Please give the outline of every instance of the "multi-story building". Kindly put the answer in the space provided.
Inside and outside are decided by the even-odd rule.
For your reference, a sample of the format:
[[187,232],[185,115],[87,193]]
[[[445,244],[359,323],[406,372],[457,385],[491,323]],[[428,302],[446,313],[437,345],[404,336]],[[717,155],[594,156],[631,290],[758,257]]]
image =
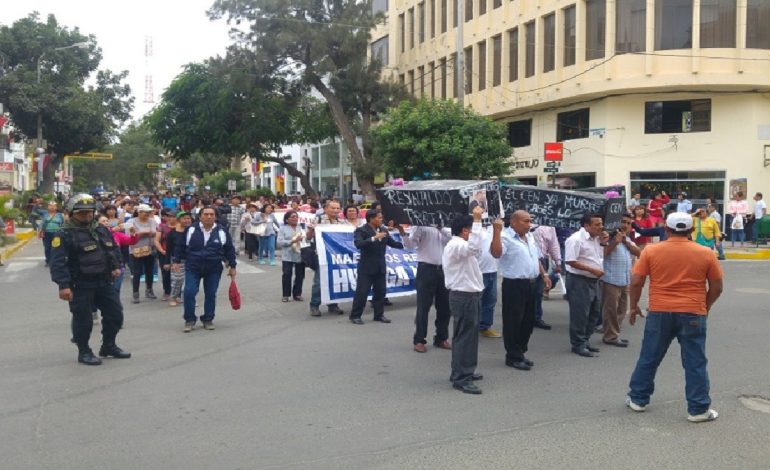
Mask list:
[[[507,125],[517,179],[528,184],[550,184],[543,159],[545,142],[563,142],[564,160],[554,181],[561,187],[587,187],[622,183],[646,197],[655,189],[689,192],[691,199],[714,197],[721,201],[729,197],[731,188],[744,187],[751,194],[770,189],[770,0],[459,0],[376,0],[373,8],[386,11],[386,23],[374,30],[371,51],[414,95],[432,98],[457,98],[462,86],[464,104]],[[458,50],[463,67],[458,71]],[[459,29],[463,40],[456,41]]]

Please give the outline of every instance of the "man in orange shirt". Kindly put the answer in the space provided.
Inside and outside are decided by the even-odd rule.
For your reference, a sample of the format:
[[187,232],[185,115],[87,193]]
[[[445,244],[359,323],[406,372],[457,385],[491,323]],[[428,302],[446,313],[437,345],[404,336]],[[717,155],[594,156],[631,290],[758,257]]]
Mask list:
[[685,376],[689,421],[694,422],[712,421],[718,417],[718,413],[710,408],[709,383],[705,351],[707,314],[721,293],[723,273],[719,263],[710,250],[689,240],[688,236],[692,230],[693,220],[690,214],[672,213],[667,217],[665,230],[669,238],[664,242],[649,246],[643,251],[632,272],[630,295],[630,324],[634,325],[637,315],[643,316],[638,303],[647,277],[650,276],[649,307],[639,359],[630,381],[626,406],[637,412],[645,411],[654,389],[654,380],[657,369],[674,337],[679,341]]

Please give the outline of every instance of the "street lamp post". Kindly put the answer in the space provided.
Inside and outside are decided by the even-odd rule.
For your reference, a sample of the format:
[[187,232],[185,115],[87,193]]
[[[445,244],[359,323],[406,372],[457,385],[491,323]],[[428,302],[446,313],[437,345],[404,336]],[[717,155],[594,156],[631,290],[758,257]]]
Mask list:
[[[37,145],[36,149],[37,157],[37,184],[38,190],[41,188],[43,180],[44,159],[45,149],[43,146],[42,123],[43,118],[42,113],[42,109],[39,108],[37,115]],[[75,48],[83,49],[89,46],[89,42],[79,42],[69,46],[54,48],[49,51],[45,51],[37,58],[37,86],[38,92],[40,91],[41,79],[41,62],[46,53]]]

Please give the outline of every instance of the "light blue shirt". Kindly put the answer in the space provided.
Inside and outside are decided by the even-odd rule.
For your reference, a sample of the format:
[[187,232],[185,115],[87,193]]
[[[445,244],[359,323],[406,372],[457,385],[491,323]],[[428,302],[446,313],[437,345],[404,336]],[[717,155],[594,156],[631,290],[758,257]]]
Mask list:
[[[607,256],[605,254],[603,266],[604,274],[600,279],[606,283],[621,287],[629,286],[630,282],[630,276],[632,265],[632,256],[629,250],[624,244],[620,243]],[[627,236],[626,241],[633,244]]]
[[501,235],[502,253],[499,264],[502,270],[502,274],[504,278],[513,279],[532,279],[540,276],[540,263],[541,253],[535,241],[534,236],[530,233],[526,234],[526,238],[522,238],[510,227],[503,230]]
[[684,199],[681,201],[677,202],[677,208],[676,212],[685,213],[690,213],[692,210],[692,203],[688,199]]

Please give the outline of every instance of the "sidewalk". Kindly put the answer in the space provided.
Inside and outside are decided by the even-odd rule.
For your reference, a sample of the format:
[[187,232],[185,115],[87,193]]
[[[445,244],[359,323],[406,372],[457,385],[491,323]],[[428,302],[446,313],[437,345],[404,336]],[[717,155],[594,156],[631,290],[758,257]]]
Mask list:
[[35,238],[36,232],[29,228],[17,228],[15,234],[15,241],[4,246],[0,247],[0,264],[7,260],[29,243],[29,242]]
[[757,246],[751,242],[746,242],[743,247],[739,247],[737,243],[735,247],[732,247],[730,242],[723,242],[723,247],[726,259],[755,260],[770,260],[770,247],[766,244]]

